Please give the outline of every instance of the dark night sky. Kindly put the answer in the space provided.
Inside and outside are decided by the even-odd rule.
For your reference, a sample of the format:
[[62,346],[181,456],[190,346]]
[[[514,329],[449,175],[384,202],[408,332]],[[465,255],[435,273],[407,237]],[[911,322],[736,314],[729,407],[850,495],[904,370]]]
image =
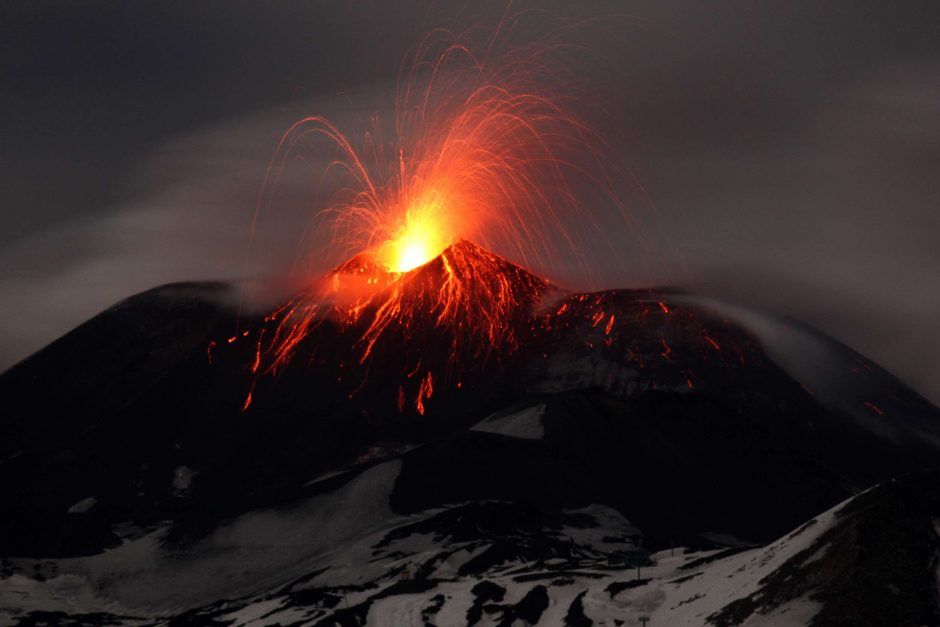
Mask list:
[[[612,116],[604,124],[619,158],[635,172],[659,209],[647,218],[681,253],[686,273],[651,270],[653,280],[678,283],[808,321],[882,363],[936,402],[940,397],[940,3],[926,2],[603,2],[518,2],[517,8],[544,8],[569,19],[606,15],[589,39],[602,63],[584,65],[579,71]],[[303,114],[324,112],[350,116],[368,114],[377,94],[388,93],[402,53],[435,25],[460,27],[498,15],[505,3],[338,1],[293,2],[5,2],[0,9],[0,191],[0,368],[10,365],[118,299],[159,283],[176,280],[238,276],[244,260],[247,225],[266,161],[285,126]],[[631,281],[613,271],[599,281],[612,285]],[[272,249],[288,234],[273,232]]]

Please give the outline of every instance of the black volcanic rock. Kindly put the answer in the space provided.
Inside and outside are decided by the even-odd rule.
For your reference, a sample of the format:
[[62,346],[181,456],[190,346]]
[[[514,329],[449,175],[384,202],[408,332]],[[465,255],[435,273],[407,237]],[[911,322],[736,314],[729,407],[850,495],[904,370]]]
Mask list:
[[[520,586],[515,597],[473,609],[497,622],[550,613],[542,602],[563,603],[570,621],[590,620],[597,603],[579,582],[597,579],[614,586],[636,568],[659,568],[684,591],[747,553],[711,554],[710,549],[797,543],[786,534],[873,484],[940,466],[940,414],[932,405],[850,349],[800,325],[730,314],[722,307],[672,291],[624,290],[570,294],[471,243],[460,242],[432,262],[394,280],[409,318],[393,320],[363,361],[362,340],[382,301],[372,301],[352,323],[328,316],[311,325],[276,375],[252,373],[265,339],[287,314],[237,316],[235,290],[222,284],[184,284],[160,287],[117,304],[0,376],[0,546],[4,583],[26,599],[39,598],[42,612],[175,618],[179,624],[226,623],[222,598],[246,608],[265,601],[264,589],[311,624],[333,617],[354,625],[406,594],[429,595],[423,614],[447,622],[452,594],[478,576]],[[713,607],[704,592],[669,607],[703,607],[714,624],[731,624],[813,594],[826,601],[824,617],[853,617],[867,606],[835,597],[870,594],[863,571],[871,567],[912,593],[902,599],[911,616],[931,617],[925,580],[934,558],[926,505],[864,505],[891,488],[880,488],[851,500],[853,526],[832,526],[818,542],[844,548],[832,554],[833,576],[798,589],[783,583],[804,564],[741,568],[767,579],[760,591]],[[496,340],[460,335],[476,310],[458,311],[442,325],[439,292],[458,281],[463,307],[498,289],[513,293]],[[45,589],[66,576],[89,582],[84,604],[69,605]],[[690,551],[683,574],[645,556],[678,545]],[[436,375],[422,415],[412,403],[420,368]],[[597,592],[611,604],[660,584],[656,574],[646,583]],[[907,549],[898,563],[867,547],[881,534]],[[368,258],[355,259],[334,271],[353,275],[376,272]],[[789,346],[814,353],[814,369],[803,368]],[[430,583],[385,587],[404,576]],[[202,581],[186,592],[166,582]]]
[[757,591],[730,604],[708,619],[719,627],[737,625],[756,613],[764,613],[806,595],[822,603],[822,609],[813,619],[812,625],[904,625],[915,626],[940,624],[940,602],[937,595],[937,567],[940,562],[940,543],[935,526],[940,514],[940,473],[924,473],[886,482],[857,497],[836,512],[836,523],[770,575],[762,579]]

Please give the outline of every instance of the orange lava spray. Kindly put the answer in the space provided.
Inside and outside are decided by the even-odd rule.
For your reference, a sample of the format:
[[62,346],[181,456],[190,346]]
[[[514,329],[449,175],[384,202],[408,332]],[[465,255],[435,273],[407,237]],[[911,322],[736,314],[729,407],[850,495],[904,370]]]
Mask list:
[[[311,329],[328,318],[344,325],[361,325],[361,362],[368,360],[377,342],[390,333],[408,336],[421,323],[451,330],[450,357],[453,365],[469,354],[478,359],[495,350],[513,350],[518,338],[512,320],[531,315],[552,287],[488,251],[492,249],[527,266],[550,267],[560,251],[577,260],[585,233],[595,242],[604,241],[590,213],[581,209],[576,187],[599,188],[628,221],[629,217],[614,189],[601,138],[573,109],[577,100],[564,83],[556,58],[565,45],[557,32],[522,48],[508,45],[513,20],[505,16],[495,34],[477,46],[471,34],[436,30],[405,56],[401,68],[390,135],[375,116],[365,131],[349,136],[328,120],[314,115],[297,121],[282,137],[268,170],[256,213],[271,211],[275,189],[287,165],[302,148],[327,145],[334,155],[323,175],[342,182],[329,205],[314,218],[318,228],[329,229],[332,265],[352,257],[267,318],[271,330],[260,338],[253,374],[274,373],[284,366]],[[428,371],[422,377],[414,407],[422,415],[434,388],[453,378]],[[420,271],[433,260],[435,271]]]

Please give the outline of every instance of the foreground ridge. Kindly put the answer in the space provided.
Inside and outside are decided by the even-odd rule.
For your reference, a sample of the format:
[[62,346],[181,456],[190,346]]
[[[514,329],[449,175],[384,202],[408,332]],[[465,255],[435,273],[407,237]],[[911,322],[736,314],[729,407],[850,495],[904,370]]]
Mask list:
[[[259,337],[283,321],[277,317],[237,318],[234,291],[221,283],[167,286],[124,300],[0,376],[0,617],[12,624],[343,624],[609,624],[649,617],[651,625],[935,624],[936,499],[940,411],[876,365],[810,328],[672,291],[566,292],[489,253],[462,242],[431,263],[371,285],[367,257],[332,272],[342,282],[361,274],[374,298],[353,319],[339,315],[350,303],[336,298],[278,371],[258,377]],[[449,281],[473,299],[479,266],[506,279],[519,298],[511,345],[489,342],[489,354],[468,348],[453,360],[455,322],[474,311],[448,311],[432,298]],[[371,346],[363,339],[394,289],[412,313],[393,317]],[[824,356],[802,367],[802,355]],[[243,409],[246,389],[255,399]]]

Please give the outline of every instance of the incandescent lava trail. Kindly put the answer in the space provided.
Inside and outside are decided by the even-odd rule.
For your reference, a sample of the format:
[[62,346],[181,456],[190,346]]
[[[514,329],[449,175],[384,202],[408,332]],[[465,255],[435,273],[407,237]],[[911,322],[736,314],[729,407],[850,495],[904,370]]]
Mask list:
[[[579,259],[582,245],[596,246],[605,239],[577,198],[576,188],[602,189],[612,205],[629,218],[611,183],[611,169],[598,133],[575,113],[576,98],[564,84],[557,58],[564,45],[556,34],[517,48],[507,44],[512,20],[507,18],[483,46],[474,44],[472,33],[455,34],[437,29],[404,57],[390,135],[376,117],[358,135],[348,135],[328,120],[314,115],[297,121],[282,137],[267,173],[255,219],[272,211],[275,189],[288,163],[306,151],[329,150],[334,156],[321,175],[340,184],[329,205],[313,218],[317,229],[328,229],[332,237],[325,256],[334,269],[307,283],[305,291],[268,316],[264,328],[256,330],[257,349],[251,371],[254,377],[279,373],[311,330],[324,322],[361,330],[356,341],[360,365],[365,366],[386,333],[417,338],[422,324],[448,331],[446,372],[425,372],[418,396],[418,410],[435,385],[459,383],[459,370],[467,362],[513,351],[518,341],[518,323],[533,316],[546,296],[558,289],[489,251],[494,249],[526,266],[551,267],[559,256]],[[429,262],[436,265],[433,272],[419,272]]]

